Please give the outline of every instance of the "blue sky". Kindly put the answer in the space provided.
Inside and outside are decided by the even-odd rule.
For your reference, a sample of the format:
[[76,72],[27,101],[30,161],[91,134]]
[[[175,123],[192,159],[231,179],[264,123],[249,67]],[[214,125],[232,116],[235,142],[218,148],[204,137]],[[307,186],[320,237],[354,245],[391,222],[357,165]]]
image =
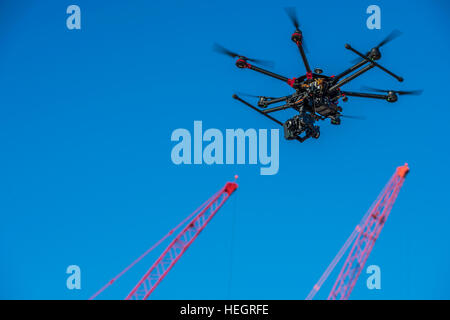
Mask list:
[[[363,272],[352,294],[353,299],[450,299],[448,274],[450,264],[448,228],[450,219],[447,205],[450,155],[448,147],[450,110],[447,96],[449,8],[445,1],[173,1],[59,1],[2,1],[0,8],[0,215],[0,299],[86,299],[238,173],[240,187],[151,296],[156,299],[304,299],[398,165],[408,162],[412,170],[367,263],[381,266],[382,290],[367,290],[365,283],[368,276]],[[396,104],[354,98],[343,105],[345,113],[368,118],[364,121],[344,119],[339,127],[323,122],[320,139],[301,144],[280,139],[280,169],[278,175],[260,176],[258,165],[207,165],[175,166],[171,161],[171,132],[178,128],[193,129],[193,120],[202,120],[204,128],[278,128],[274,124],[230,98],[235,91],[272,95],[288,95],[292,89],[279,81],[252,72],[235,68],[232,60],[211,51],[214,41],[247,55],[277,61],[273,70],[289,77],[305,74],[297,49],[290,39],[293,29],[284,12],[284,6],[296,6],[308,46],[311,67],[321,67],[325,74],[336,74],[348,67],[354,57],[343,45],[347,43],[364,52],[394,29],[404,31],[401,37],[383,47],[380,63],[406,78],[402,84],[375,68],[344,88],[358,90],[362,85],[396,89],[425,89],[421,96],[402,96]],[[123,299],[158,255],[157,250],[101,297],[107,299]],[[82,30],[70,31],[66,28],[66,7],[72,3],[81,6]],[[377,3],[382,9],[381,31],[366,29],[366,7]],[[82,290],[67,290],[65,269],[72,264],[81,266]],[[325,299],[338,273],[334,273],[316,297]]]

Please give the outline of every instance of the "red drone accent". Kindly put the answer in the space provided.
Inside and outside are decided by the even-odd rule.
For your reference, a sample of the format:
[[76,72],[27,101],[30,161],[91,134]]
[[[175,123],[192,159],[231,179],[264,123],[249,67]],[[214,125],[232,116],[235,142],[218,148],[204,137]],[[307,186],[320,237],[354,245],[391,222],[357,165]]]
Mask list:
[[295,32],[291,35],[291,39],[296,43],[301,45],[302,35],[303,34],[299,32]]
[[240,68],[250,68],[251,66],[245,59],[241,58],[240,58],[236,60],[236,66]]
[[296,78],[295,77],[291,79],[288,79],[287,84],[288,82],[288,85],[292,87],[294,85]]
[[394,174],[371,207],[340,250],[306,298],[306,300],[311,300],[316,294],[349,247],[352,245],[351,249],[340,272],[336,281],[328,297],[328,300],[347,300],[350,295],[378,237],[391,211],[393,205],[404,182],[405,178],[409,171],[408,163],[398,168]]
[[307,72],[306,74],[306,78],[309,80],[313,78],[312,72]]
[[149,296],[193,242],[222,206],[239,186],[234,182],[228,182],[220,190],[198,208],[142,255],[110,281],[91,297],[90,300],[95,298],[118,279],[132,267],[177,230],[188,222],[181,232],[175,237],[164,251],[129,294],[125,299],[147,299]]

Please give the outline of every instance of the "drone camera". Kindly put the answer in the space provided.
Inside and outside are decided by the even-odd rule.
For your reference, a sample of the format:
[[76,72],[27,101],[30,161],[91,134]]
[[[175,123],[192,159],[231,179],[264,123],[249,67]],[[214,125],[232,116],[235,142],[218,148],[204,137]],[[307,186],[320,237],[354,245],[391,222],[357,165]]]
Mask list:
[[284,135],[285,139],[290,140],[296,139],[297,136],[303,132],[302,127],[298,125],[298,124],[294,118],[286,121],[283,125],[284,131]]
[[304,113],[303,114],[297,115],[290,119],[286,121],[283,125],[284,131],[284,135],[285,139],[290,140],[297,139],[298,136],[304,132],[307,137],[313,137],[317,139],[320,135],[320,131],[319,127],[314,125],[314,120],[311,115]]

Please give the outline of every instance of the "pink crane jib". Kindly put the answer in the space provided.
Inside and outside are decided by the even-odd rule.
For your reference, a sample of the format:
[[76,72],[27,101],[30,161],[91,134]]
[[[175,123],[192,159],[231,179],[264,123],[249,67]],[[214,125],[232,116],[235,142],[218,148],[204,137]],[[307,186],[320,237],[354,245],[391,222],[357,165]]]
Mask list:
[[[389,215],[400,190],[409,171],[409,166],[406,164],[397,168],[394,174],[362,219],[306,298],[306,300],[312,300],[346,252],[349,252],[328,297],[329,300],[347,300],[351,293],[381,231]],[[94,299],[166,239],[174,234],[177,229],[184,227],[176,236],[126,297],[127,300],[134,299],[148,299],[150,295],[164,278],[218,211],[239,186],[234,182],[228,182],[221,189],[198,208],[131,264],[111,280],[89,299]]]
[[331,263],[308,295],[306,300],[311,300],[316,294],[342,257],[351,245],[351,248],[336,280],[327,300],[347,300],[350,295],[378,237],[391,211],[393,205],[404,182],[405,178],[409,171],[408,163],[403,166],[398,167],[396,171],[375,201],[345,243]]
[[222,188],[167,234],[131,264],[105,285],[89,299],[91,300],[95,298],[147,255],[151,251],[155,248],[182,226],[189,222],[170,243],[164,251],[127,296],[125,300],[136,299],[147,299],[180,258],[223,205],[239,186],[234,182],[228,182]]

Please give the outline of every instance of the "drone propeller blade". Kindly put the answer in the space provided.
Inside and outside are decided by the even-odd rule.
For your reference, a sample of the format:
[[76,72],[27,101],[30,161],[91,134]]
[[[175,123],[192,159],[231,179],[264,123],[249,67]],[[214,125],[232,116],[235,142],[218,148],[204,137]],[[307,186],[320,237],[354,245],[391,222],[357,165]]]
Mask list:
[[393,90],[387,90],[375,88],[365,86],[360,89],[364,90],[375,91],[375,92],[386,93],[393,92],[399,95],[419,95],[424,91],[422,90],[411,90],[407,91]]
[[402,95],[419,95],[424,91],[422,90],[411,90],[409,91],[395,91],[397,94]]
[[[395,29],[384,39],[374,48],[378,49],[398,37],[402,34],[402,32],[396,29]],[[362,60],[360,58],[356,58],[351,61],[352,63],[356,63]],[[370,53],[370,51],[366,53],[366,55],[367,57]]]
[[401,35],[402,33],[398,30],[393,30],[386,38],[379,43],[376,47],[378,49],[386,44],[390,42]]
[[257,98],[261,97],[261,96],[250,94],[241,92],[237,92],[237,93],[239,96],[243,96]]
[[220,45],[216,43],[214,43],[213,48],[213,50],[217,52],[222,54],[227,55],[233,58],[239,57],[240,55],[227,49]]
[[273,67],[275,64],[274,62],[270,60],[266,60],[250,58],[246,58],[246,60],[257,63],[257,64],[269,67]]
[[244,96],[256,98],[260,98],[262,97],[268,99],[274,99],[276,98],[266,96],[256,95],[240,92],[236,93],[241,96]]
[[296,12],[296,9],[293,7],[287,7],[286,6],[285,11],[296,29],[297,30],[299,30],[300,24],[299,24]]
[[[299,31],[300,25],[298,21],[298,17],[297,16],[295,7],[285,7],[285,11],[290,19],[296,30],[297,31]],[[307,53],[309,52],[307,44],[304,38],[302,38],[302,45],[305,52]]]
[[363,86],[362,85],[361,90],[365,90],[370,91],[378,92],[382,93],[389,92],[389,90],[378,89],[376,88],[365,86]]
[[219,44],[215,43],[213,46],[213,50],[219,53],[229,56],[233,58],[240,58],[245,60],[248,61],[254,62],[261,65],[273,67],[274,65],[273,61],[258,59],[249,58],[227,49]]
[[341,113],[340,117],[352,119],[357,120],[366,120],[366,118],[364,117],[358,116],[346,115],[342,115]]

